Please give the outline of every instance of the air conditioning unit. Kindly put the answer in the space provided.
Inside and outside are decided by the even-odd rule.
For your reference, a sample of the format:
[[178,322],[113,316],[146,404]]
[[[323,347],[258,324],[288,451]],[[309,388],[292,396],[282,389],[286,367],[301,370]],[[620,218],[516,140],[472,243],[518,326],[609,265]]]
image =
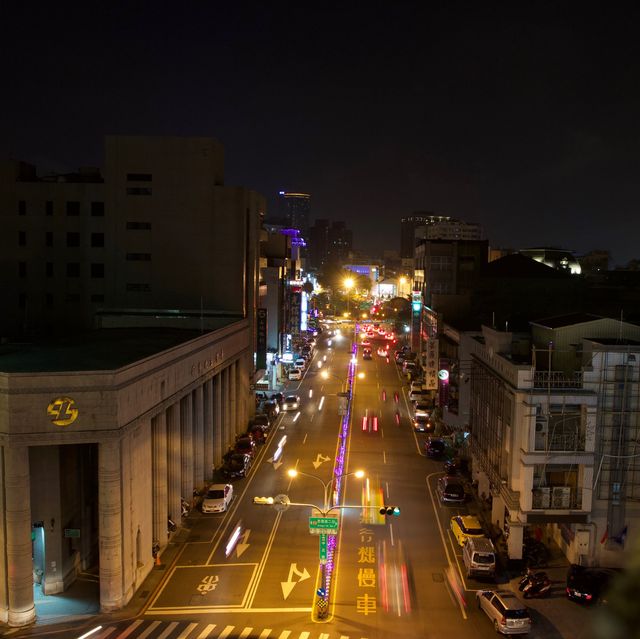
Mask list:
[[552,487],[551,504],[552,509],[566,509],[570,508],[571,496],[571,487]]
[[544,509],[549,508],[550,504],[550,488],[538,488],[533,490],[533,496],[532,494],[533,501],[532,505],[534,509]]
[[547,434],[548,430],[548,420],[540,416],[536,417],[535,429],[536,434]]

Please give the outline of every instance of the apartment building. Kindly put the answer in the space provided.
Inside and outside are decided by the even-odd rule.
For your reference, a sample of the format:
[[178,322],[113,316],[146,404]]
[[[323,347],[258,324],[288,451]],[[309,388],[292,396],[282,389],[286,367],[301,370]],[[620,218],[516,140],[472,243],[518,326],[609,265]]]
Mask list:
[[480,494],[492,498],[492,523],[506,534],[510,559],[521,560],[524,535],[539,527],[548,538],[553,538],[572,563],[621,565],[640,515],[636,500],[640,485],[640,454],[636,454],[636,442],[640,433],[640,326],[582,313],[532,322],[530,334],[513,334],[483,327],[481,332],[460,334],[459,365],[462,375],[460,405],[467,403],[473,473]]

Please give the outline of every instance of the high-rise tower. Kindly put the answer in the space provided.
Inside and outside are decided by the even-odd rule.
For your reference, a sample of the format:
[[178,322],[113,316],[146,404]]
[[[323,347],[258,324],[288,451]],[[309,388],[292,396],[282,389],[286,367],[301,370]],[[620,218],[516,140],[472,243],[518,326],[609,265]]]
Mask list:
[[309,223],[310,203],[311,195],[306,193],[294,192],[280,191],[279,196],[283,218],[286,220],[286,224],[291,227],[300,230],[304,239],[308,237]]

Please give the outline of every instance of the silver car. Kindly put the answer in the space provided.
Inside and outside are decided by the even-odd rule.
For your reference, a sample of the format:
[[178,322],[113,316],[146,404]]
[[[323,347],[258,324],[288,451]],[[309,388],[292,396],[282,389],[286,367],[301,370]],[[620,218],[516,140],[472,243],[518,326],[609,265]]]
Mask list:
[[493,623],[495,631],[506,635],[515,634],[525,634],[529,633],[532,621],[530,617],[527,609],[513,593],[509,591],[496,591],[487,590],[475,592],[479,608],[482,609]]
[[300,402],[300,397],[296,395],[289,395],[284,398],[282,405],[282,410],[285,411],[298,410]]

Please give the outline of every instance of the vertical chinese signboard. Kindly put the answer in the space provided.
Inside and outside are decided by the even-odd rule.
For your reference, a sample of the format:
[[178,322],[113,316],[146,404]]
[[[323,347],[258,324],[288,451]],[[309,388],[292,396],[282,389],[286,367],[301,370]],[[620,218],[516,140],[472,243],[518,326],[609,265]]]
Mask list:
[[256,335],[256,366],[257,370],[266,369],[267,361],[267,309],[259,308],[257,310]]
[[438,339],[432,338],[427,340],[426,345],[425,376],[425,382],[427,390],[437,390],[438,386],[439,354],[439,350]]
[[293,291],[290,293],[289,316],[289,320],[288,333],[293,336],[298,336],[300,332],[301,304],[301,291]]

